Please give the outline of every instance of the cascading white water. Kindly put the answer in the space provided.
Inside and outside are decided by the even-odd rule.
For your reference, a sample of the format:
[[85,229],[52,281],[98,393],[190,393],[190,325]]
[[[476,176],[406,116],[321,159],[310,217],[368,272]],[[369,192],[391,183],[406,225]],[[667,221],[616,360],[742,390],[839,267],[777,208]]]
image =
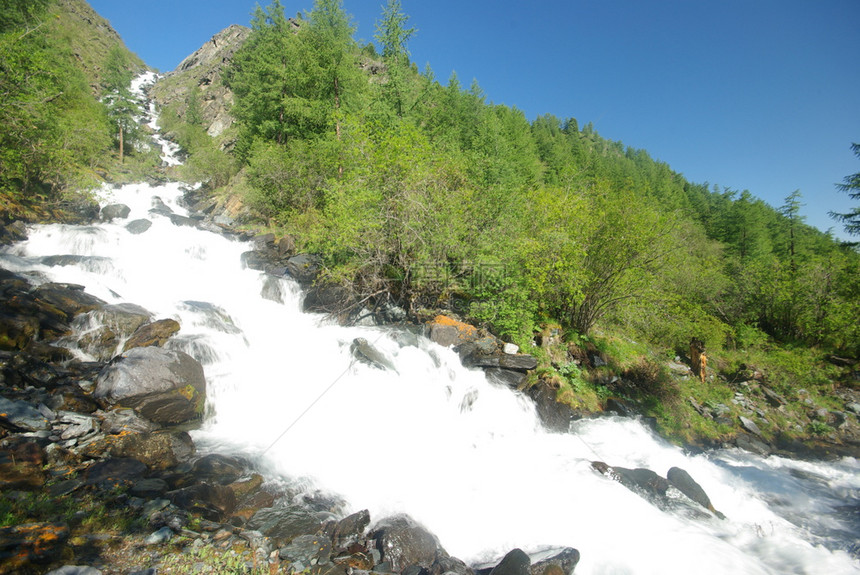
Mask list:
[[[168,345],[185,350],[203,363],[208,383],[209,414],[193,438],[203,449],[242,454],[273,474],[341,496],[354,509],[368,508],[373,518],[406,511],[436,534],[449,553],[471,562],[496,559],[514,547],[572,546],[583,553],[576,573],[596,574],[857,573],[860,563],[840,548],[856,539],[858,494],[860,483],[857,460],[826,464],[762,458],[735,450],[690,456],[663,441],[633,419],[607,418],[577,422],[568,434],[549,434],[542,429],[528,398],[488,382],[480,371],[462,368],[455,353],[411,334],[383,328],[335,326],[320,316],[301,313],[301,293],[293,281],[242,268],[239,255],[251,246],[197,229],[173,225],[167,217],[149,212],[155,195],[178,214],[188,213],[178,203],[184,187],[174,182],[161,186],[138,184],[102,191],[103,203],[121,202],[132,208],[129,220],[82,227],[54,225],[32,227],[29,240],[3,250],[0,265],[32,277],[86,285],[87,291],[111,303],[130,302],[181,322],[181,331]],[[693,518],[689,507],[662,510],[590,468],[595,458],[622,467],[646,467],[664,475],[671,466],[683,467],[702,485],[727,520]],[[354,362],[348,347],[355,337],[364,337],[392,360],[396,373]],[[39,258],[57,254],[87,255],[78,265],[47,266]],[[137,218],[151,219],[153,226],[143,234],[131,234],[124,225]],[[839,506],[854,506],[842,518]]]

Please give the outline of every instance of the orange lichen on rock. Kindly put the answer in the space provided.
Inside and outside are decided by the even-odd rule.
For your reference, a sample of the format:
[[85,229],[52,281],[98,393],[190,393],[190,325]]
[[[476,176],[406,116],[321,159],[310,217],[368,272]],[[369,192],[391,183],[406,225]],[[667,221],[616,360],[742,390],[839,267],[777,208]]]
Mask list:
[[454,326],[460,333],[460,337],[467,338],[476,337],[478,333],[477,328],[473,326],[444,315],[437,315],[434,319],[432,323],[445,326]]

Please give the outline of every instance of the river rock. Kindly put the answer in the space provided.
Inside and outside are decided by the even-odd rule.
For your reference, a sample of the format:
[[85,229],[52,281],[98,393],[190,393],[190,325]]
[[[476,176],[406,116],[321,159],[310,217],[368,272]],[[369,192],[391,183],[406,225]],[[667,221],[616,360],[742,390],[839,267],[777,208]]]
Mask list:
[[497,368],[490,368],[485,370],[488,381],[516,389],[520,387],[527,378],[526,374],[519,371]]
[[132,234],[137,235],[144,233],[149,230],[152,225],[152,221],[147,219],[137,219],[128,223],[125,227],[128,232]]
[[405,514],[387,518],[378,523],[369,537],[375,539],[377,548],[381,555],[382,561],[387,562],[394,573],[400,573],[408,567],[415,565],[430,569],[439,554],[446,555],[437,538],[413,519]]
[[438,315],[432,321],[427,324],[428,336],[434,342],[444,347],[455,346],[470,342],[475,342],[480,336],[477,328],[473,326],[444,315]]
[[98,377],[94,397],[110,406],[131,407],[142,416],[156,423],[175,424],[198,418],[202,413],[205,401],[206,383],[202,367],[194,358],[182,352],[153,347],[130,349],[102,370]]
[[162,432],[152,433],[144,432],[142,433],[125,433],[118,435],[102,435],[80,446],[77,451],[88,457],[97,458],[106,455],[116,458],[130,458],[144,463],[148,468],[158,471],[168,469],[189,458],[194,453],[194,447],[190,437],[186,432],[174,433]]
[[713,513],[720,518],[724,519],[723,514],[715,510],[708,496],[704,490],[690,475],[687,471],[677,467],[673,467],[668,470],[667,476],[668,482],[693,501],[699,504]]
[[131,303],[119,303],[105,306],[101,309],[92,313],[93,318],[97,321],[104,324],[121,338],[127,338],[142,326],[151,320],[152,314],[144,308],[138,305]]
[[116,219],[126,219],[130,214],[130,207],[124,204],[111,204],[104,206],[101,210],[101,220],[107,222]]
[[228,486],[206,483],[201,483],[169,492],[165,495],[174,505],[193,513],[197,513],[212,521],[224,521],[234,511],[236,504],[236,499],[232,490]]
[[79,386],[71,385],[64,385],[53,390],[49,405],[50,409],[75,412],[85,414],[91,414],[97,410],[98,406],[92,398],[81,390]]
[[0,528],[0,573],[20,573],[31,568],[33,564],[47,564],[59,559],[70,533],[68,526],[62,523],[28,523],[20,525]]
[[18,400],[10,400],[0,396],[0,426],[10,428],[15,431],[29,431],[31,432],[50,429],[50,423],[42,413],[34,406],[24,401]]
[[196,478],[201,481],[226,485],[237,481],[245,472],[246,465],[241,459],[220,454],[208,454],[193,462],[190,473]]
[[80,349],[93,357],[96,361],[105,362],[113,358],[116,352],[119,341],[117,335],[107,326],[102,325],[81,334],[77,342]]
[[279,550],[279,559],[288,561],[292,564],[290,568],[300,571],[312,566],[329,564],[332,550],[332,543],[328,538],[320,534],[310,534],[306,535],[301,535],[295,538],[285,547]]
[[83,286],[72,284],[45,283],[35,288],[32,292],[38,302],[49,305],[63,313],[66,321],[71,321],[76,315],[99,309],[104,306],[106,302],[85,292]]
[[28,236],[26,226],[22,221],[16,221],[6,225],[0,224],[0,245],[9,245],[17,242],[26,240]]
[[260,271],[264,271],[268,263],[265,254],[257,250],[243,252],[240,256],[240,262],[243,268]]
[[168,216],[174,213],[172,209],[158,196],[153,196],[151,200],[151,207],[149,210],[150,213]]
[[98,426],[97,419],[92,416],[80,414],[73,412],[64,411],[57,414],[57,420],[53,427],[54,434],[59,433],[62,440],[77,439],[98,431]]
[[28,346],[38,334],[40,323],[38,318],[32,316],[13,313],[9,313],[5,310],[0,312],[0,349],[13,350],[21,350]]
[[535,404],[538,416],[544,427],[553,432],[565,433],[569,431],[571,422],[582,417],[568,405],[557,401],[556,397],[557,393],[555,389],[544,381],[539,381],[538,383],[526,389],[526,393]]
[[41,447],[35,442],[23,439],[14,438],[5,441],[0,447],[0,491],[7,492],[14,489],[39,489],[45,484],[45,478],[43,468],[46,458],[45,454]]
[[286,263],[286,272],[305,288],[312,285],[320,270],[320,261],[319,257],[311,254],[299,254],[288,259]]
[[98,485],[110,487],[128,487],[136,480],[142,477],[147,469],[145,464],[133,458],[113,458],[97,462],[87,469],[85,476],[85,480],[88,485]]
[[530,575],[529,567],[531,566],[531,561],[528,555],[520,549],[516,548],[506,554],[500,562],[490,571],[490,575]]
[[743,416],[738,416],[742,427],[747,431],[755,435],[755,436],[762,437],[762,432],[754,422],[748,418]]
[[180,330],[180,325],[176,320],[170,319],[163,319],[140,326],[131,336],[126,342],[124,346],[124,351],[137,347],[147,347],[152,346],[163,347],[169,338]]
[[368,526],[370,522],[370,518],[369,511],[365,509],[350,515],[339,521],[334,528],[332,537],[335,547],[340,548],[344,548],[361,537]]
[[150,478],[137,481],[132,485],[129,491],[133,496],[149,499],[155,499],[160,497],[169,489],[167,482],[159,478]]
[[603,462],[597,461],[592,462],[592,468],[614,479],[629,489],[635,492],[640,492],[644,495],[665,497],[669,484],[667,479],[660,476],[650,469],[642,468],[631,469],[614,466],[610,466]]
[[103,431],[110,434],[118,434],[137,433],[153,431],[159,427],[152,422],[139,416],[131,408],[120,408],[109,411],[100,413],[102,420],[101,426]]
[[350,349],[353,355],[358,361],[379,369],[397,372],[396,368],[391,360],[383,353],[377,349],[364,338],[355,338],[351,344]]
[[102,575],[102,571],[90,566],[82,566],[67,565],[48,572],[44,575]]
[[574,548],[567,547],[560,550],[552,550],[544,552],[536,553],[530,556],[532,563],[529,569],[530,575],[571,575],[579,561],[581,556],[579,551]]
[[197,219],[173,213],[167,215],[167,216],[173,225],[183,227],[197,227],[199,222]]
[[734,440],[734,444],[739,448],[749,452],[758,454],[765,457],[771,454],[773,450],[770,446],[762,441],[757,437],[751,434],[745,434],[741,433]]
[[290,541],[297,536],[317,532],[321,529],[323,522],[319,516],[305,508],[297,506],[290,507],[278,506],[276,507],[268,507],[258,510],[248,522],[247,527],[252,530],[256,530],[275,540]]

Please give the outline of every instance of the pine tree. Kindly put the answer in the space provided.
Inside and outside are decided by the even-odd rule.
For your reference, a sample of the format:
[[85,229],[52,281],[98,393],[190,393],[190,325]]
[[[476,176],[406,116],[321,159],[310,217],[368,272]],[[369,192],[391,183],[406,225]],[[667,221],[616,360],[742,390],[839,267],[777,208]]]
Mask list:
[[415,34],[415,29],[406,27],[409,16],[402,13],[400,0],[389,0],[384,8],[381,21],[377,21],[375,38],[381,45],[383,58],[387,68],[387,81],[383,88],[385,97],[389,101],[398,117],[402,117],[404,112],[404,103],[406,87],[406,74],[409,63],[408,40]]
[[126,144],[130,142],[137,126],[134,116],[140,113],[139,107],[130,90],[130,84],[133,76],[127,52],[118,46],[114,46],[109,52],[105,65],[105,72],[102,79],[102,83],[106,93],[103,99],[108,109],[108,114],[116,129],[120,163],[123,163]]
[[[844,224],[844,229],[847,234],[854,236],[860,236],[860,205],[845,213],[829,212],[829,215],[836,220]],[[860,200],[860,172],[845,177],[842,184],[837,184],[837,190],[848,193],[851,200]],[[855,155],[860,159],[860,144],[854,142],[851,147]]]

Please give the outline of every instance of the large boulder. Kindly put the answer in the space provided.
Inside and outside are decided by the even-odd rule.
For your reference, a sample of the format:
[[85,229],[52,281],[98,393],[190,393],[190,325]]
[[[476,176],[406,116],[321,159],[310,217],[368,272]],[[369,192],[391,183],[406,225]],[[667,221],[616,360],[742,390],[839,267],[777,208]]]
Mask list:
[[122,204],[110,204],[105,206],[101,210],[101,217],[102,221],[110,221],[114,219],[125,219],[129,217],[131,211],[128,205]]
[[632,491],[651,497],[665,497],[669,486],[668,480],[649,469],[643,468],[630,469],[616,466],[610,466],[603,462],[597,461],[592,462],[592,468],[603,474],[608,476],[617,481]]
[[500,562],[490,571],[490,575],[530,575],[529,568],[531,565],[531,561],[528,555],[520,549],[516,548],[506,554]]
[[8,428],[14,431],[32,432],[50,429],[50,423],[42,412],[28,402],[21,400],[11,400],[4,397],[0,397],[0,426]]
[[174,424],[186,422],[201,417],[205,403],[206,383],[202,366],[198,361],[183,352],[168,350],[156,347],[144,347],[129,350],[105,367],[98,376],[94,397],[109,406],[131,407],[143,417],[157,423]]
[[477,341],[481,336],[477,328],[473,326],[460,321],[445,315],[438,315],[432,321],[427,324],[428,336],[434,342],[444,347],[452,346],[456,346]]
[[429,569],[439,556],[447,555],[436,537],[410,517],[405,514],[384,519],[376,526],[369,537],[375,539],[378,551],[382,554],[382,561],[388,563],[391,572],[400,573],[410,566],[417,566]]
[[690,475],[686,470],[676,467],[671,467],[667,474],[667,478],[670,484],[676,488],[693,501],[699,504],[713,513],[719,518],[724,519],[724,515],[715,509],[705,491]]
[[311,254],[299,254],[288,259],[286,263],[286,269],[288,274],[304,287],[308,287],[313,283],[320,271],[320,258]]
[[191,456],[194,452],[194,446],[190,437],[186,432],[172,433],[167,432],[153,433],[146,432],[132,433],[126,433],[115,435],[99,435],[76,450],[83,455],[95,458],[107,455],[114,458],[129,458],[139,461],[144,464],[150,469],[160,471],[173,467]]
[[580,418],[581,414],[574,411],[569,405],[557,401],[557,390],[544,381],[540,381],[536,384],[526,389],[526,394],[534,401],[538,416],[545,428],[553,432],[565,433],[569,431],[571,422]]
[[132,234],[137,235],[141,234],[147,231],[152,225],[152,221],[145,219],[137,219],[130,222],[126,225],[126,229]]

